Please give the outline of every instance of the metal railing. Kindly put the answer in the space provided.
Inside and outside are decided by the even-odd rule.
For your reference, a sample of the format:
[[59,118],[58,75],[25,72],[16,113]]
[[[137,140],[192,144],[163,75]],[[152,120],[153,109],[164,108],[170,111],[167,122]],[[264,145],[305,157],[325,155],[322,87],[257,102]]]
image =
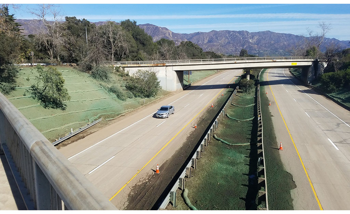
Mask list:
[[248,62],[269,61],[276,61],[280,60],[289,61],[298,60],[307,61],[311,61],[315,60],[315,59],[311,57],[297,56],[290,56],[288,57],[244,57],[226,58],[204,59],[191,59],[169,60],[163,60],[141,61],[117,61],[112,64],[115,65],[126,66],[137,65],[144,66],[148,65],[161,66],[169,65],[182,64],[196,64],[217,63],[239,62]]
[[24,201],[28,209],[49,210],[69,209],[80,210],[112,210],[117,208],[73,166],[39,131],[12,105],[8,99],[0,93],[0,140],[1,148],[5,154],[7,161],[8,161]]
[[70,138],[83,131],[95,125],[101,121],[103,119],[101,118],[97,120],[81,128],[80,128],[77,130],[73,132],[72,132],[65,136],[61,138],[60,138],[51,144],[53,144],[55,146]]
[[[264,150],[263,131],[263,123],[261,107],[260,85],[260,82],[259,82],[257,86],[256,99],[257,97],[257,105],[256,114],[258,118],[257,123],[257,136],[258,160],[258,164],[257,162],[258,168],[258,183],[259,187],[258,198],[258,204],[262,204],[263,200],[265,203],[265,207],[260,209],[264,209],[268,210],[268,204],[267,183],[266,170]],[[260,81],[260,73],[261,75],[262,69],[257,76],[258,81]]]

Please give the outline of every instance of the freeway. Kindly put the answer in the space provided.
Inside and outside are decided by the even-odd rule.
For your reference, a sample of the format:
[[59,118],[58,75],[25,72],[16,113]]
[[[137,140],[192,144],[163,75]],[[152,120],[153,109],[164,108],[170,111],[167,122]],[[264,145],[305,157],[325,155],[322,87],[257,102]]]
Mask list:
[[[132,186],[143,181],[150,175],[154,174],[157,164],[160,165],[170,158],[182,145],[189,133],[194,130],[193,126],[198,120],[201,114],[213,104],[224,88],[242,74],[242,69],[237,70],[229,70],[221,72],[194,85],[188,90],[183,91],[154,104],[145,107],[131,114],[127,117],[123,117],[117,120],[111,125],[59,150],[72,162],[74,166],[84,174],[102,193],[108,197],[113,204],[119,209],[125,209],[128,203],[128,195]],[[162,105],[173,105],[175,108],[175,113],[166,119],[158,119],[153,117],[154,112]]]
[[282,141],[283,149],[280,153],[281,158],[286,170],[292,174],[297,187],[291,191],[294,209],[303,210],[350,210],[350,169],[350,113],[346,110],[330,100],[303,86],[289,73],[287,69],[269,69],[264,76],[264,80],[267,81],[267,86],[268,97],[271,102],[270,109],[278,143]]

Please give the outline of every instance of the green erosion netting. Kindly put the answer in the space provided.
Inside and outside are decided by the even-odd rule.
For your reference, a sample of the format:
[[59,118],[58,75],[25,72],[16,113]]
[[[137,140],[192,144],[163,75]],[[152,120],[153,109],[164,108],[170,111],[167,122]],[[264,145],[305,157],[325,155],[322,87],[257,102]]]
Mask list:
[[[278,149],[278,142],[277,142],[271,117],[271,113],[268,107],[269,101],[267,96],[265,92],[269,87],[268,85],[262,86],[260,91],[261,95],[261,101],[263,120],[263,128],[264,150],[266,171],[268,194],[268,201],[270,210],[292,210],[293,207],[291,195],[290,191],[296,187],[291,174],[285,171],[284,167],[280,158],[280,152]],[[261,74],[262,79],[263,74]]]
[[[197,162],[197,168],[193,173],[194,176],[186,180],[186,186],[190,193],[188,197],[193,205],[200,210],[243,210],[256,208],[251,202],[256,199],[256,193],[249,188],[249,176],[252,176],[250,165],[250,157],[254,152],[251,146],[237,146],[227,145],[219,141],[212,139],[202,156]],[[239,122],[225,117],[219,121],[219,127],[215,134],[232,144],[237,143],[248,142],[254,144],[257,140],[251,139],[253,128],[253,121]],[[255,107],[243,108],[235,107],[227,104],[226,113],[238,118],[250,118],[254,116]],[[233,102],[239,105],[248,105],[255,102],[254,95],[254,91],[249,94],[241,94],[241,97],[233,97]],[[185,209],[182,204],[178,209]]]

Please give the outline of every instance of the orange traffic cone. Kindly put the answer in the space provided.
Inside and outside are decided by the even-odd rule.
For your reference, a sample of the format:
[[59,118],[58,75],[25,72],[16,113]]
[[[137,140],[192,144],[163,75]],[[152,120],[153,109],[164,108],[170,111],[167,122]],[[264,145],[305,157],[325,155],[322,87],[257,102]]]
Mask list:
[[213,108],[214,107],[212,103],[211,107]]
[[279,150],[283,151],[282,143],[280,141],[280,145]]
[[271,106],[271,102],[269,102],[269,106]]
[[195,124],[194,126],[195,130],[197,128],[197,124]]
[[159,165],[157,163],[156,173],[159,174],[160,173],[159,169]]
[[224,95],[222,92],[222,97]]

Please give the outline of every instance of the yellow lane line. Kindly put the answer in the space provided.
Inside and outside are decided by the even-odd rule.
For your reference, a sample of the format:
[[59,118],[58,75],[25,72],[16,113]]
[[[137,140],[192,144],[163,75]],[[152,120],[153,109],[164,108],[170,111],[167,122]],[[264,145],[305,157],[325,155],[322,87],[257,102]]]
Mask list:
[[[168,146],[170,142],[178,136],[193,120],[209,105],[211,104],[212,100],[216,98],[225,88],[224,88],[220,90],[217,95],[208,102],[203,109],[192,118],[180,131],[165,144],[150,160],[139,170],[138,171],[123,187],[114,195],[109,199],[109,201],[113,200],[113,198],[117,196],[134,178],[152,161],[164,148]],[[228,84],[231,83],[234,78],[237,78],[235,77],[231,79]]]
[[[276,99],[273,92],[271,85],[269,85],[271,92],[272,95],[274,99],[279,112],[287,130],[292,141],[295,149],[297,153],[303,168],[309,182],[315,197],[319,206],[320,210],[323,210],[322,205],[321,205],[315,190],[313,185],[311,181],[307,171],[305,167],[301,157],[299,153],[295,143],[290,132],[288,127],[282,114]],[[267,81],[269,81],[268,76],[268,71],[267,74]]]

